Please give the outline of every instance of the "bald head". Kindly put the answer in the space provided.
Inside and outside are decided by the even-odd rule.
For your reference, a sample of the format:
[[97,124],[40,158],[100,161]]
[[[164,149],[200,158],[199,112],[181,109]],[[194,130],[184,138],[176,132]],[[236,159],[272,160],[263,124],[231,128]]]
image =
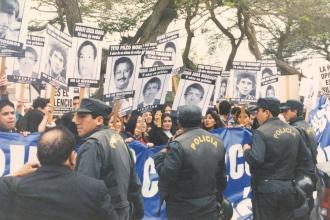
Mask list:
[[76,146],[75,139],[72,133],[68,130],[64,128],[56,127],[46,131],[42,134],[38,143],[37,155],[41,165],[61,165],[70,157],[71,153],[75,150]]

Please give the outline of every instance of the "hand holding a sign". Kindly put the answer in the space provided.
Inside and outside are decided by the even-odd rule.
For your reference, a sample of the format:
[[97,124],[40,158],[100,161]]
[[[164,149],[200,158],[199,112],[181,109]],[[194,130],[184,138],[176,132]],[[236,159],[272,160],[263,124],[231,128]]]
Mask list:
[[247,144],[244,144],[243,147],[243,152],[244,152],[251,149],[251,145]]

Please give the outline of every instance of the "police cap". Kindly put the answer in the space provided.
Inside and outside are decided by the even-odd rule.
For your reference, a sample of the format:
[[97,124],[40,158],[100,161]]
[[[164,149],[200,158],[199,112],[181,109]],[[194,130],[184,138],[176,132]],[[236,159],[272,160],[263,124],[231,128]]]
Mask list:
[[257,105],[252,109],[250,110],[255,110],[259,108],[261,108],[269,110],[272,114],[272,115],[276,117],[280,112],[280,101],[278,99],[271,97],[267,97],[265,98],[259,98],[257,101]]
[[112,110],[112,108],[102,101],[97,99],[90,98],[86,98],[81,100],[80,107],[74,112],[81,113],[89,113],[95,116],[106,116],[110,114]]
[[178,106],[177,118],[181,126],[185,128],[196,127],[200,125],[202,118],[202,112],[201,108],[196,105],[184,105],[179,107]]
[[301,102],[297,100],[292,100],[292,99],[290,100],[286,100],[288,101],[282,104],[281,105],[281,110],[294,109],[300,112],[304,111],[303,110],[303,106],[304,107],[302,103]]

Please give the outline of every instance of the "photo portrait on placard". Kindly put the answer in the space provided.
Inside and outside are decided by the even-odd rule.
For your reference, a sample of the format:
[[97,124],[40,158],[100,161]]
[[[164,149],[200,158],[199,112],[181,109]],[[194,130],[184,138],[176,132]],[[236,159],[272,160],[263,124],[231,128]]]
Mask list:
[[40,78],[39,71],[41,64],[41,58],[43,55],[43,50],[45,39],[44,37],[29,35],[26,44],[25,48],[23,52],[23,56],[17,57],[10,57],[6,59],[7,67],[7,75],[8,81],[14,82],[27,83],[35,83],[40,84],[41,82]]
[[61,31],[54,26],[48,25],[46,30],[47,32],[45,43],[44,52],[41,63],[41,80],[52,85],[56,87],[56,88],[67,89],[68,61],[73,62],[73,60],[68,58],[71,56],[69,55],[72,44],[72,40],[71,36]]
[[261,81],[261,89],[260,87],[261,93],[261,97],[272,97],[274,98],[279,97],[279,87],[278,77],[272,77],[274,78],[273,81]]
[[217,102],[218,101],[225,100],[223,99],[228,98],[228,92],[229,86],[230,72],[224,72],[220,75],[222,76],[218,76],[217,81],[215,88],[215,92],[214,97],[213,104],[214,106]]
[[66,82],[67,67],[68,55],[68,50],[61,44],[57,41],[50,39],[48,43],[48,53],[44,55],[47,57],[47,62],[44,68],[43,72],[49,76],[53,79],[65,84]]
[[154,108],[161,104],[165,103],[165,100],[169,84],[171,77],[172,66],[160,66],[158,67],[140,68],[136,85],[134,89],[135,91],[134,102],[133,109],[137,109],[140,111],[144,111],[147,107]]
[[179,68],[182,66],[183,66],[182,56],[180,50],[180,40],[179,31],[173,31],[157,37],[157,42],[158,46],[157,50],[171,53],[172,55],[173,65],[172,63],[173,67],[174,70]]
[[139,61],[138,56],[131,56],[127,55],[129,56],[111,57],[108,58],[107,69],[107,73],[108,79],[106,76],[106,83],[105,81],[106,87],[105,94],[110,93],[108,94],[115,93],[116,93],[128,91],[132,91],[133,89],[134,84],[135,76],[138,71],[139,66],[138,65]]
[[165,75],[157,75],[159,76],[155,76],[143,78],[139,78],[137,86],[138,86],[136,93],[133,109],[138,109],[143,108],[149,106],[155,106],[160,105],[166,96],[167,89],[165,86],[168,77]]
[[101,57],[95,43],[90,40],[82,39],[77,39],[78,42],[77,42],[75,50],[75,61],[74,74],[74,78],[83,79],[91,79],[98,80],[99,77],[97,71],[99,69],[97,63],[98,65],[98,58]]
[[27,23],[23,18],[25,11],[27,11],[28,0],[0,0],[0,39],[5,39],[13,41],[18,41],[25,42],[25,36],[22,35],[26,35],[27,29],[26,25]]
[[256,84],[257,76],[257,71],[251,70],[239,70],[235,69],[234,71],[233,78],[233,98],[236,99],[242,100],[255,101],[256,99],[256,92],[257,82]]
[[214,85],[189,80],[181,79],[179,83],[178,89],[173,103],[173,110],[177,110],[178,107],[184,105],[195,105],[199,106],[202,110],[203,115],[205,114],[207,109],[214,89]]

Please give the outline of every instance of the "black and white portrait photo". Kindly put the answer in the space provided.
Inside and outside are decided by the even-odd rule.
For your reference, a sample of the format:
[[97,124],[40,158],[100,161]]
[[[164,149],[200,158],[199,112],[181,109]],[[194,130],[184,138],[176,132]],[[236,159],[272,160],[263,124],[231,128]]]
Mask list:
[[234,75],[233,94],[233,98],[238,99],[251,100],[255,100],[256,98],[256,71],[240,70],[235,70]]
[[143,98],[142,100],[140,99],[141,102],[137,105],[137,108],[140,108],[145,107],[151,105],[159,105],[160,103],[160,91],[162,87],[162,83],[159,77],[153,77],[149,79],[143,84],[142,96]]
[[261,73],[262,79],[270,77],[274,75],[273,71],[270,67],[266,67],[262,69]]
[[49,53],[45,56],[47,56],[47,62],[45,67],[44,72],[45,73],[50,76],[54,79],[59,81],[63,83],[66,83],[66,78],[67,58],[67,52],[65,48],[61,45],[55,42],[53,42],[49,47]]
[[115,91],[117,92],[130,90],[133,89],[129,85],[131,81],[132,75],[133,77],[134,68],[134,64],[131,59],[132,58],[126,57],[120,57],[114,62],[112,74],[113,74],[113,79],[115,87]]
[[97,68],[96,63],[97,65],[97,49],[94,43],[89,40],[85,40],[78,46],[76,56],[77,62],[76,60],[75,74],[75,78],[84,79],[95,79]]
[[227,87],[228,83],[228,78],[223,78],[222,80],[221,78],[220,85],[219,94],[218,98],[220,99],[224,99],[226,96]]
[[[24,29],[23,25],[22,25],[24,9],[25,9],[25,4],[27,0],[1,0],[0,3],[0,39],[5,39],[15,41],[23,40],[20,35],[23,35],[27,33],[19,33],[21,32],[21,28]],[[25,21],[24,24],[26,23]]]
[[30,46],[26,46],[25,53],[26,54],[22,57],[19,57],[17,58],[17,62],[15,62],[15,67],[19,67],[13,71],[12,75],[19,76],[24,76],[34,78],[38,78],[39,74],[38,73],[38,69],[39,57],[38,52],[34,48]]
[[177,110],[179,106],[186,105],[195,105],[199,106],[202,110],[202,114],[205,114],[211,100],[212,95],[214,91],[215,83],[216,79],[212,80],[206,80],[210,76],[208,75],[203,76],[203,74],[199,77],[195,77],[194,80],[188,79],[197,72],[190,71],[186,71],[181,74],[181,78],[179,82],[178,88],[175,96],[172,108],[173,110]]

